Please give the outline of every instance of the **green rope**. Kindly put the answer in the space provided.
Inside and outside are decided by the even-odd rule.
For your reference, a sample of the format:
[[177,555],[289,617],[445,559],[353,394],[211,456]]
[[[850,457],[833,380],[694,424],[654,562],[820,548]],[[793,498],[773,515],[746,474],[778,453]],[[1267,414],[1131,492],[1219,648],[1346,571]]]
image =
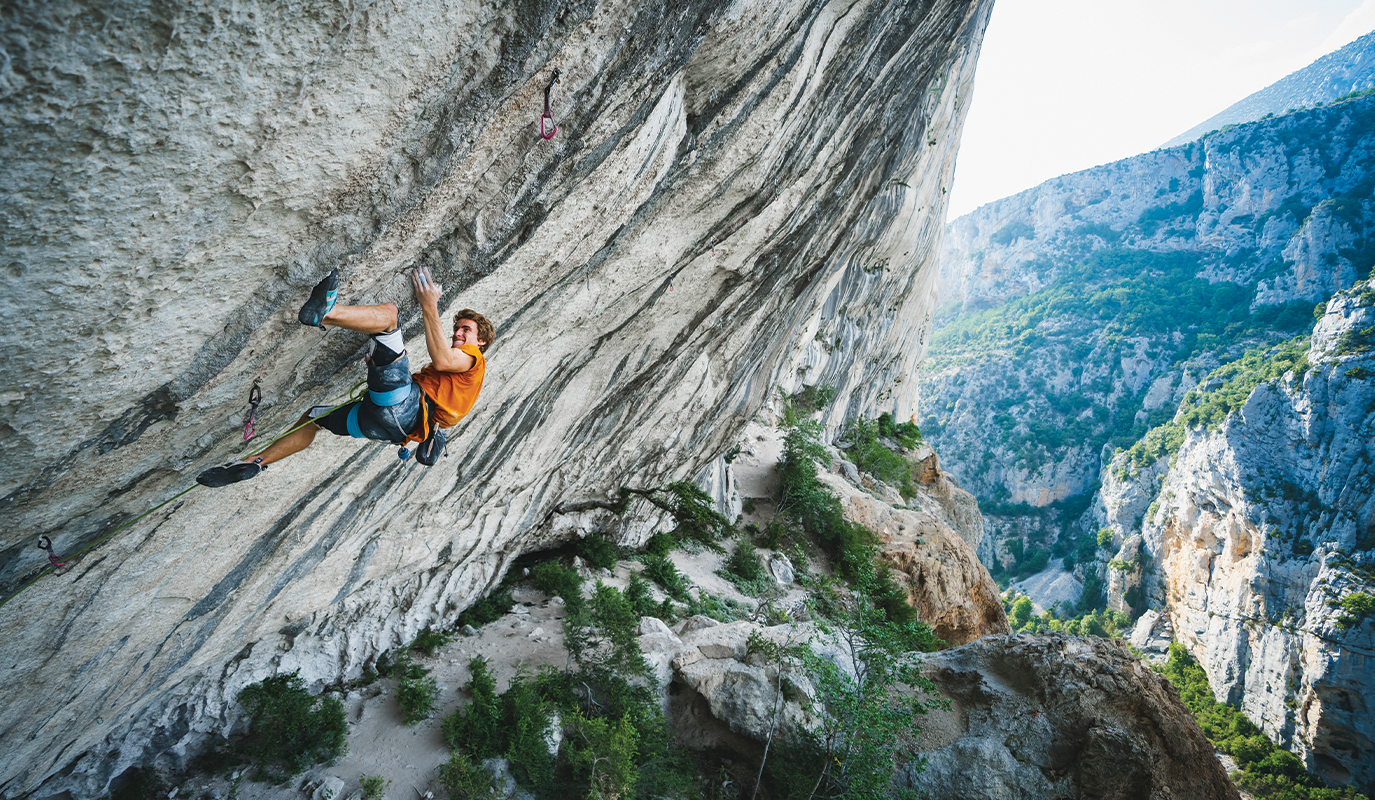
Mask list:
[[[94,540],[78,550],[64,555],[63,559],[74,559],[114,536],[202,485],[196,483],[143,513]],[[6,599],[0,600],[0,609],[5,605],[45,576],[59,568],[50,564]],[[313,422],[316,417],[296,425],[274,438],[261,448],[249,454],[248,458],[258,455],[268,449],[271,445],[290,434]],[[325,415],[362,398],[361,388],[367,384],[363,381],[353,387],[347,400],[330,408]]]

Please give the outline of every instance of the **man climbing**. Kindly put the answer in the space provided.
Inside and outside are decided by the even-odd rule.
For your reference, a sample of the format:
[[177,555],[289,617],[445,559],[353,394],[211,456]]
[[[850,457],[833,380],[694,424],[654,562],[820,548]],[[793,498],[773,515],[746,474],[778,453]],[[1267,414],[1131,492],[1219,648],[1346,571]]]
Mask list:
[[486,317],[468,308],[456,313],[452,337],[444,336],[437,307],[442,290],[423,265],[411,272],[415,295],[422,312],[425,340],[432,363],[412,376],[394,303],[366,306],[335,306],[339,273],[336,269],[316,286],[297,316],[302,324],[339,327],[371,335],[366,398],[329,411],[328,407],[313,407],[300,418],[295,429],[254,457],[205,470],[196,479],[202,486],[219,487],[253,478],[271,464],[310,446],[319,427],[338,435],[395,443],[421,442],[416,458],[430,465],[444,448],[443,428],[453,427],[470,411],[481,389],[485,370],[485,351],[496,333]]

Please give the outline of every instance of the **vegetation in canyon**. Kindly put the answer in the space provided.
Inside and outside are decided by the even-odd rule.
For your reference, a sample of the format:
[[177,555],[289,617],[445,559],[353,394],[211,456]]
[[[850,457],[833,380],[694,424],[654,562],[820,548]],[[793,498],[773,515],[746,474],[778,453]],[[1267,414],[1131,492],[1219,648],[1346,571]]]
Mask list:
[[1182,645],[1175,643],[1170,645],[1169,658],[1160,670],[1179,691],[1181,699],[1194,715],[1208,740],[1222,752],[1231,756],[1241,769],[1232,776],[1237,785],[1258,800],[1365,800],[1366,796],[1350,788],[1335,789],[1326,787],[1307,772],[1302,761],[1291,753],[1275,744],[1236,707],[1216,701],[1204,671]]

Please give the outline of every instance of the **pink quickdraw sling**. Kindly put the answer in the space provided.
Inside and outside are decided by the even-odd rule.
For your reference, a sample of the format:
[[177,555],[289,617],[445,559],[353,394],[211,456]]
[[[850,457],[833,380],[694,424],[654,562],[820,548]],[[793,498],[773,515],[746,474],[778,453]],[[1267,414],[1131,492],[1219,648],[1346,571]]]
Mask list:
[[69,562],[61,560],[55,553],[50,539],[45,535],[40,535],[39,540],[38,547],[46,551],[49,560],[53,567],[59,568],[67,566]]
[[[549,83],[544,92],[544,110],[540,120],[540,135],[542,139],[547,140],[554,138],[558,131],[558,126],[553,123],[553,119],[550,107],[550,93],[554,84],[559,81],[560,74],[560,70],[555,69]],[[552,127],[546,133],[546,119]]]

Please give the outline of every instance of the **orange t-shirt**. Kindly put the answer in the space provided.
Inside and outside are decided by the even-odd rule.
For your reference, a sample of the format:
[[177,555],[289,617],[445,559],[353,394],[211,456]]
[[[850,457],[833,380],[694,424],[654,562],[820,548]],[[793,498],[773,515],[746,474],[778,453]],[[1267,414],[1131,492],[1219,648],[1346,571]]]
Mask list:
[[439,428],[447,428],[456,425],[472,408],[481,390],[485,371],[485,358],[477,345],[467,344],[460,347],[461,351],[475,358],[475,363],[470,370],[460,373],[439,371],[432,363],[419,372],[412,375],[413,379],[437,405],[436,416]]

